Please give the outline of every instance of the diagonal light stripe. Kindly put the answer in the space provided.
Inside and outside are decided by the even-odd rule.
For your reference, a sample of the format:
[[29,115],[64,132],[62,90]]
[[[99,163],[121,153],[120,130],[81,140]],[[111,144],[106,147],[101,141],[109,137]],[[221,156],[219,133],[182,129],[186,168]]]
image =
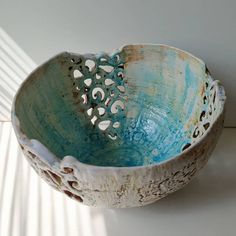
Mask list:
[[[35,68],[36,65],[34,61],[17,45],[5,31],[1,28],[0,29],[0,48],[7,52],[8,55],[18,64],[24,69],[26,73],[28,73],[33,69],[31,68]],[[20,65],[19,63],[20,61]]]
[[82,235],[86,236],[93,235],[106,236],[106,232],[103,215],[97,216],[94,223],[90,208],[81,205],[49,187],[44,181],[42,181],[30,166],[24,157],[20,149],[18,144],[10,122],[10,115],[12,100],[18,88],[27,75],[37,66],[10,37],[0,28],[0,236],[45,236],[67,236]]
[[36,67],[36,62],[35,64],[12,39],[0,28],[0,121],[10,121],[10,117],[11,105],[15,94],[17,90],[22,82],[31,71]]

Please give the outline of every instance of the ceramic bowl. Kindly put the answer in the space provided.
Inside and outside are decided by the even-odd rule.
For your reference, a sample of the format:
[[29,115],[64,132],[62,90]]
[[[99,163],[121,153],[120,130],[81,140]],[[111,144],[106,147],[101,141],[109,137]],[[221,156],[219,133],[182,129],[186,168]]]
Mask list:
[[40,66],[30,74],[19,89],[14,101],[12,111],[12,122],[19,142],[25,155],[36,172],[54,188],[87,205],[105,207],[131,207],[149,204],[185,186],[206,163],[218,139],[223,123],[225,96],[224,90],[218,81],[212,78],[203,61],[188,53],[179,49],[164,45],[126,45],[113,53],[87,54],[83,55],[65,52],[59,54]]

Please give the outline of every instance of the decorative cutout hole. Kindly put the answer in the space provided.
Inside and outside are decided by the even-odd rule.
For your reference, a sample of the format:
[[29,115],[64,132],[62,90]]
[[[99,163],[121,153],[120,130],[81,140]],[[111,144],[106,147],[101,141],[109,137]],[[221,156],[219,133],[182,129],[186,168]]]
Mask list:
[[105,58],[100,58],[101,63],[102,62],[106,62],[108,60]]
[[191,146],[191,145],[192,144],[188,143],[182,148],[182,152],[183,151]]
[[80,196],[76,195],[73,195],[73,198],[80,202],[83,202],[83,200]]
[[202,121],[205,116],[206,112],[204,111],[203,110],[200,116],[200,121]]
[[61,183],[61,177],[53,172],[49,170],[48,171],[48,172],[51,177],[56,184],[60,185]]
[[[125,101],[128,100],[124,93],[125,93],[125,88],[122,81],[117,77],[119,76],[122,80],[124,76],[124,65],[119,54],[115,54],[111,56],[104,54],[98,56],[90,54],[92,55],[86,56],[81,55],[77,56],[74,55],[69,64],[70,77],[71,76],[75,78],[72,82],[74,88],[72,92],[74,98],[78,105],[80,110],[85,113],[88,120],[92,124],[94,129],[96,128],[103,131],[109,137],[114,141],[119,135],[119,129],[121,125],[119,121],[119,117],[124,116]],[[112,120],[118,120],[115,122]]]
[[45,176],[47,177],[45,178],[52,180],[51,176],[50,176],[46,170],[42,170],[42,172],[44,175]]
[[120,60],[120,56],[117,54],[116,53],[115,57],[118,62]]
[[215,90],[213,97],[213,103],[215,103],[216,96],[216,92]]
[[117,138],[117,134],[108,134],[109,138],[113,139],[111,140],[116,140]]
[[80,72],[80,71],[76,69],[75,71],[74,69],[73,75],[75,79],[80,78],[84,75]]
[[110,96],[113,97],[115,96],[115,94],[114,90],[111,90],[110,92]]
[[100,97],[102,102],[104,100],[105,94],[102,88],[97,87],[93,89],[92,94],[93,99],[97,99],[98,97],[99,95]]
[[105,71],[105,72],[110,73],[114,70],[114,67],[109,65],[100,65],[99,67]]
[[124,74],[122,72],[118,72],[117,75],[118,77],[123,79],[124,78]]
[[210,125],[210,124],[208,121],[207,123],[203,125],[206,131],[209,127]]
[[76,189],[77,186],[78,188],[78,183],[75,181],[67,181],[71,188]]
[[109,86],[115,83],[114,81],[108,78],[108,79],[105,80],[105,85],[108,86]]
[[97,119],[98,119],[97,116],[93,116],[92,120],[91,118],[91,122],[94,126]]
[[197,138],[200,134],[200,132],[198,128],[199,127],[196,127],[193,133],[193,138]]
[[111,122],[110,120],[106,120],[99,122],[98,126],[100,130],[104,130],[103,131],[107,129],[109,126]]
[[119,128],[120,126],[120,122],[115,122],[113,125],[114,128]]
[[89,59],[88,58],[85,62],[85,67],[86,65],[91,73],[92,69],[93,71],[95,67],[95,62],[93,60]]
[[118,113],[119,109],[124,110],[124,106],[125,107],[123,102],[120,100],[118,100],[114,102],[111,107],[111,111],[113,114]]
[[107,98],[105,102],[105,106],[107,106],[108,107],[111,100],[110,98]]
[[33,160],[36,156],[36,155],[29,151],[28,152],[28,153]]
[[71,198],[73,198],[80,202],[83,202],[83,199],[79,196],[74,194],[67,190],[64,190],[64,193]]
[[93,108],[89,108],[87,111],[87,113],[90,117],[92,114]]
[[104,115],[105,113],[105,109],[102,107],[98,107],[100,108],[97,108],[100,116]]
[[89,87],[92,83],[92,79],[90,78],[86,79],[85,78],[84,83],[87,84],[85,85]]
[[83,99],[83,104],[87,104],[88,100],[87,101],[87,96],[88,95],[84,94],[81,96]]
[[124,93],[125,91],[125,87],[123,86],[117,86],[117,88],[118,88],[120,92]]
[[64,167],[63,169],[66,174],[73,173],[73,169],[69,167]]
[[100,75],[96,73],[95,77],[97,78],[95,79],[101,79],[101,75]]
[[70,191],[66,190],[64,190],[64,193],[68,196],[72,198],[73,196],[73,195]]

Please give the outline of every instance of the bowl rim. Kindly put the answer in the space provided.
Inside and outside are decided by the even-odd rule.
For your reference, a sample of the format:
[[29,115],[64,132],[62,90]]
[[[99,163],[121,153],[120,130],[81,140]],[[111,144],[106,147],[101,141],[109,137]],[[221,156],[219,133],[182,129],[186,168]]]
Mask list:
[[[163,47],[174,50],[178,52],[183,53],[195,59],[205,67],[206,72],[216,84],[217,91],[216,91],[221,105],[220,110],[211,126],[207,129],[199,139],[188,148],[184,150],[178,154],[173,156],[166,160],[156,163],[146,165],[134,166],[100,166],[91,164],[87,164],[80,161],[75,157],[70,155],[66,155],[61,159],[58,157],[49,149],[38,140],[34,139],[29,139],[26,134],[21,131],[20,126],[20,122],[18,118],[15,113],[15,106],[17,98],[25,84],[30,80],[32,75],[41,68],[42,68],[46,65],[51,61],[62,55],[67,54],[71,54],[71,52],[64,51],[57,54],[50,58],[40,65],[35,68],[31,73],[27,75],[25,79],[21,84],[18,89],[15,95],[12,103],[11,114],[11,122],[19,143],[19,144],[23,145],[20,141],[24,135],[24,140],[28,143],[32,144],[32,140],[36,140],[47,151],[49,155],[54,154],[53,166],[56,162],[60,164],[68,158],[72,158],[74,163],[75,160],[77,166],[93,170],[101,170],[99,171],[108,170],[137,170],[156,167],[160,167],[164,165],[168,164],[174,161],[178,161],[180,158],[185,156],[198,146],[209,134],[212,130],[214,126],[225,113],[225,104],[226,100],[225,91],[223,86],[219,80],[215,80],[211,75],[205,63],[202,59],[195,56],[191,53],[173,46],[170,46],[166,44],[139,43],[135,44],[128,44],[124,45],[108,54],[111,55],[115,52],[120,52],[126,48],[133,46],[152,46]],[[36,149],[32,149],[36,155],[44,160],[41,161],[48,162],[48,159],[39,154]],[[97,56],[100,53],[96,53]],[[90,53],[86,53],[85,55]]]

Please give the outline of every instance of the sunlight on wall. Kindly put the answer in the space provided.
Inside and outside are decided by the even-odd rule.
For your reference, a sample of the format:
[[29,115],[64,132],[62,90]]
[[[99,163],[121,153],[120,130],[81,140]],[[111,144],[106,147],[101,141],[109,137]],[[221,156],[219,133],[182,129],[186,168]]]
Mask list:
[[19,86],[26,77],[36,66],[36,65],[23,51],[6,33],[3,29],[0,28],[0,121],[6,121],[10,120],[10,116],[11,104],[14,96]]
[[103,215],[100,213],[94,216],[91,208],[82,205],[70,199],[61,193],[54,190],[39,178],[24,157],[20,149],[10,122],[10,113],[12,100],[19,86],[26,77],[36,66],[36,65],[8,35],[0,28],[0,235],[3,236],[13,235],[18,236],[38,236],[42,235],[51,236],[65,236],[75,235],[82,236],[90,236],[95,235],[102,236],[106,236],[106,229]]

